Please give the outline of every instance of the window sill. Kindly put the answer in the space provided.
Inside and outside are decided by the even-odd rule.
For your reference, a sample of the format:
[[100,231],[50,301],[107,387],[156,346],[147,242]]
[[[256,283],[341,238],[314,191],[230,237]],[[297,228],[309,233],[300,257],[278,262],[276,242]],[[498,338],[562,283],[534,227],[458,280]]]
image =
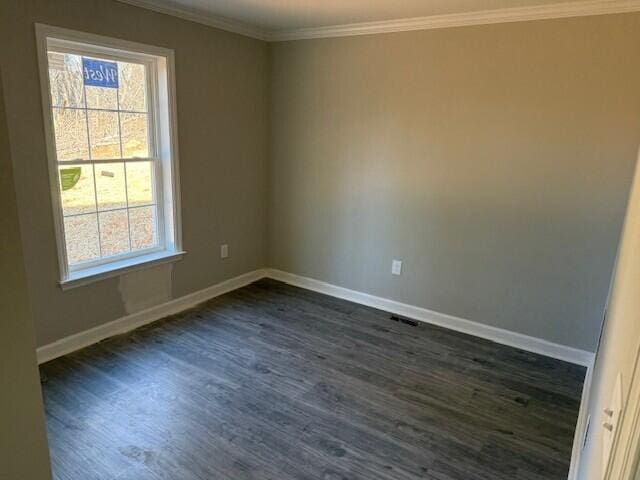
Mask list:
[[161,264],[178,261],[183,257],[186,252],[182,251],[162,251],[114,262],[108,264],[76,271],[70,273],[67,279],[60,281],[60,285],[63,290],[71,289],[79,286],[86,285],[104,279],[121,275],[125,273]]

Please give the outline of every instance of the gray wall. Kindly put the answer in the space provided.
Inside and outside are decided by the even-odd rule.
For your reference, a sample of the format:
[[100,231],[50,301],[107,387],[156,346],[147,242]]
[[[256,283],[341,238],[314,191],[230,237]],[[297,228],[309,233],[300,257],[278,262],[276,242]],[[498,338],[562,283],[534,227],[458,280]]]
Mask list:
[[0,219],[0,268],[4,280],[0,292],[0,479],[46,480],[51,478],[48,450],[45,431],[42,401],[36,360],[33,324],[30,314],[18,219],[1,79],[0,80],[0,204],[2,213]]
[[[265,266],[267,137],[268,133],[267,92],[268,51],[265,43],[110,0],[21,0],[0,2],[0,64],[3,68],[7,112],[28,281],[32,296],[32,306],[39,346],[121,317],[127,313],[125,304],[147,305],[158,302],[156,298],[145,301],[145,290],[120,293],[134,284],[150,282],[178,297],[204,288],[226,279]],[[184,246],[189,254],[168,272],[165,266],[144,272],[142,282],[130,281],[123,287],[117,277],[65,292],[58,287],[58,268],[49,187],[34,28],[34,22],[42,23],[175,49],[183,231]],[[219,260],[220,243],[229,243],[230,259]]]
[[[640,61],[633,47],[640,41],[640,15],[634,14],[520,23],[269,44],[110,0],[26,0],[0,3],[0,56],[28,281],[39,346],[93,327],[150,305],[193,292],[242,273],[267,265],[430,309],[584,349],[594,350],[640,130]],[[63,292],[59,287],[35,46],[34,21],[171,48],[176,52],[180,160],[184,243],[189,255],[181,262]],[[394,278],[389,272],[392,258],[404,260],[403,276]],[[221,262],[218,252],[219,243],[229,243],[232,257]]]
[[[269,263],[276,268],[581,349],[594,351],[640,136],[640,14],[628,14],[281,43],[271,45],[271,141],[269,201]],[[393,258],[405,261],[401,278],[389,274]]]

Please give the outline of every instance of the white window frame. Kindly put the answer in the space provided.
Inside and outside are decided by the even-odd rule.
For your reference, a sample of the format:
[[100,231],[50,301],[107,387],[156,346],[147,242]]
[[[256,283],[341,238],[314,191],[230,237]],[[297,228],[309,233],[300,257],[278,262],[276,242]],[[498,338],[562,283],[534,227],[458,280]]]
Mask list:
[[[60,285],[65,289],[81,285],[143,267],[178,260],[183,257],[181,230],[175,87],[174,51],[168,49],[40,24],[36,24],[36,34],[50,182],[60,275]],[[68,262],[64,231],[64,222],[58,173],[58,168],[61,163],[57,161],[48,62],[48,51],[50,47],[82,55],[98,55],[102,58],[143,63],[147,66],[147,84],[150,121],[150,155],[157,163],[155,193],[158,241],[158,245],[152,248],[94,260],[71,266]],[[93,160],[94,163],[120,163],[131,159]]]

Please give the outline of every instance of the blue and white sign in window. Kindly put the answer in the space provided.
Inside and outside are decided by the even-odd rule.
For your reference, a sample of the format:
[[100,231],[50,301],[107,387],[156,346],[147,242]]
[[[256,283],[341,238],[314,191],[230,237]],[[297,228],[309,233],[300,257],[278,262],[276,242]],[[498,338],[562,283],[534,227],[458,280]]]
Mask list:
[[84,85],[109,88],[118,88],[118,64],[115,62],[91,59],[82,57]]

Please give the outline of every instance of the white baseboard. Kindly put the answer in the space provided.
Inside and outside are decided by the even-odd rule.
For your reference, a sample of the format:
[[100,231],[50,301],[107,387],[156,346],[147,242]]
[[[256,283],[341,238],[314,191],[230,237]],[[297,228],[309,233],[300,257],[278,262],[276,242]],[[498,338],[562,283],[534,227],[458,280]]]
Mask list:
[[259,269],[230,279],[204,289],[153,307],[126,316],[116,320],[70,336],[41,347],[37,348],[37,357],[40,364],[88,346],[115,335],[121,334],[163,318],[180,312],[195,306],[210,299],[239,288],[265,277],[267,270]]
[[141,311],[62,339],[37,349],[38,362],[43,363],[100,341],[112,336],[124,333],[170,315],[175,314],[215,297],[249,284],[262,278],[267,277],[321,293],[390,312],[396,314],[531,352],[590,367],[594,358],[593,353],[554,343],[541,339],[485,325],[468,320],[337,286],[332,284],[274,269],[259,269],[222,282],[207,288],[154,307]]
[[486,339],[502,344],[569,362],[589,367],[593,363],[594,353],[558,344],[545,340],[486,325],[419,307],[372,295],[352,290],[321,281],[274,269],[267,269],[266,276],[281,281],[300,287],[390,312],[399,315],[467,334]]

